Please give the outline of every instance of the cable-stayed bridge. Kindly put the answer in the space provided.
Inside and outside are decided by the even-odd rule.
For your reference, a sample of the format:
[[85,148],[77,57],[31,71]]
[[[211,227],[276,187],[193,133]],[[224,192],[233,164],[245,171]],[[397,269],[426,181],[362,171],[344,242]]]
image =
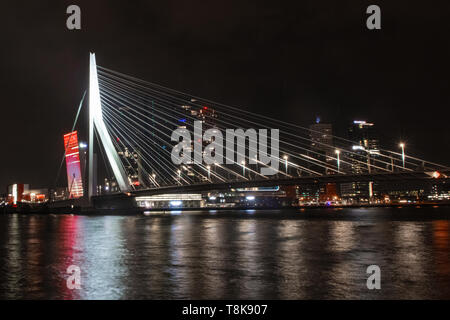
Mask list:
[[149,82],[97,65],[95,55],[90,55],[88,196],[99,197],[94,169],[94,143],[98,142],[101,155],[109,175],[114,178],[115,194],[131,196],[169,193],[196,192],[261,186],[388,181],[412,181],[436,179],[448,179],[449,167],[407,154],[404,144],[400,144],[401,150],[391,150],[383,148],[370,139],[350,140],[336,136],[325,126],[305,127],[184,93]]

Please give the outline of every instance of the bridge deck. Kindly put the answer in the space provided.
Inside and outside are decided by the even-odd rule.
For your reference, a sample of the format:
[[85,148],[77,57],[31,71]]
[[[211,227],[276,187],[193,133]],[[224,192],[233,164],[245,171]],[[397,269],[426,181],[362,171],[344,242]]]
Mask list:
[[[414,172],[378,173],[369,174],[351,175],[337,175],[317,176],[299,177],[276,179],[265,179],[242,181],[235,181],[223,183],[204,183],[173,186],[165,186],[156,188],[137,190],[131,192],[126,195],[131,196],[141,196],[163,194],[191,192],[202,192],[216,190],[224,190],[238,188],[259,187],[295,185],[311,185],[329,183],[369,182],[410,182],[408,183],[423,181],[450,182],[450,178],[445,177],[437,179],[431,177],[430,174],[422,171]],[[108,197],[123,196],[123,193],[112,195],[96,196],[99,197]]]

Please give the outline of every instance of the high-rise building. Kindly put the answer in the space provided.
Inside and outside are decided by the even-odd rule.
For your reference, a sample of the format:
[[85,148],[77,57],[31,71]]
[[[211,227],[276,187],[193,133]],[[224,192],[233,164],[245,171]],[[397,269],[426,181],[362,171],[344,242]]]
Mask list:
[[79,198],[83,196],[83,185],[81,171],[79,152],[78,137],[77,131],[73,131],[64,135],[64,141],[66,164],[69,195],[69,198]]
[[[181,106],[183,112],[177,112],[181,115],[179,121],[178,128],[188,129],[190,132],[194,132],[194,121],[202,121],[202,130],[203,132],[209,129],[217,128],[216,121],[217,117],[217,113],[215,109],[209,106],[203,105],[195,99],[192,99],[184,105]],[[202,177],[194,172],[193,160],[194,156],[192,152],[195,151],[193,140],[190,149],[184,149],[188,152],[192,153],[192,158],[191,162],[180,166],[179,169],[183,175],[189,176],[191,180],[205,181],[206,175]],[[211,142],[209,141],[202,141],[202,149]],[[212,166],[211,171],[215,171],[218,169],[214,166]]]
[[349,139],[355,143],[353,146],[353,150],[358,151],[363,150],[369,153],[374,155],[379,154],[379,140],[376,134],[375,128],[373,123],[369,123],[365,121],[361,120],[355,120],[349,129]]
[[128,177],[129,183],[135,187],[145,187],[148,183],[147,178],[145,175],[144,171],[142,164],[142,156],[136,147],[134,151],[129,150],[128,147],[124,147],[123,151],[119,151],[118,154],[123,164]]
[[323,172],[326,174],[330,174],[335,172],[329,169],[335,157],[333,143],[332,126],[331,124],[321,123],[318,117],[315,123],[309,126],[310,131],[311,147],[311,156],[318,160],[320,164],[314,165],[312,169],[316,171]]
[[[377,171],[373,163],[378,157],[380,153],[379,148],[379,140],[377,136],[374,123],[372,123],[362,120],[354,120],[348,130],[348,138],[353,141],[352,150],[346,155],[350,160],[351,172],[354,174],[360,174]],[[341,197],[346,198],[351,198],[357,200],[367,199],[368,200],[374,196],[377,192],[375,184],[371,182],[354,182],[350,183],[344,183],[340,185]]]
[[379,146],[379,140],[376,134],[374,124],[361,120],[355,120],[351,126],[349,127],[348,134],[349,139],[354,143],[352,146],[352,153],[348,154],[351,159],[352,157],[352,166],[351,170],[354,174],[358,174],[369,171],[371,172],[374,170],[373,161],[380,155]]
[[331,124],[320,123],[316,123],[309,126],[310,130],[311,145],[312,149],[316,150],[320,150],[325,152],[329,152],[333,149],[332,147],[333,145],[332,126]]
[[[217,113],[215,109],[206,105],[200,106],[196,99],[191,99],[191,103],[181,106],[184,111],[187,117],[178,121],[185,123],[183,124],[190,123],[193,127],[193,118],[197,118],[195,120],[203,122],[203,129],[206,130],[216,126]],[[192,103],[196,104],[193,106],[190,104]],[[189,118],[188,121],[186,118]]]
[[29,184],[24,184],[18,183],[20,184],[15,184],[9,185],[7,189],[8,195],[8,202],[11,204],[17,204],[17,202],[21,202],[23,199],[23,194],[29,191]]

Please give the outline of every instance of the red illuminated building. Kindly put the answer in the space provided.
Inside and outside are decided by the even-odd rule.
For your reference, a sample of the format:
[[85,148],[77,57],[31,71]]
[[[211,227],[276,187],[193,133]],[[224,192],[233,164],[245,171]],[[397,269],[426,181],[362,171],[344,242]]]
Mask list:
[[79,198],[83,196],[83,187],[80,162],[78,138],[77,131],[75,131],[64,135],[64,140],[67,174],[68,186],[69,198]]

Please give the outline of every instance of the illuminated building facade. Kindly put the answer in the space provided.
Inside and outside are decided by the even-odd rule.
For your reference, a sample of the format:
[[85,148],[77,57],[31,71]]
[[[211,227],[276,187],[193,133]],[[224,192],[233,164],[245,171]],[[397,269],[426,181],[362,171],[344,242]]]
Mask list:
[[[309,126],[310,131],[311,145],[312,153],[309,155],[319,160],[323,163],[332,164],[334,163],[335,151],[333,145],[332,124],[321,123],[319,117],[316,121],[316,123]],[[323,172],[326,174],[332,174],[335,172],[333,171],[318,165],[311,165],[310,168],[318,172]]]
[[22,200],[23,202],[38,203],[46,202],[48,199],[48,189],[46,188],[41,188],[39,189],[31,189],[26,192],[23,193]]
[[[355,120],[348,129],[348,138],[354,143],[352,146],[352,152],[348,154],[351,164],[351,172],[354,174],[362,174],[368,171],[373,173],[377,169],[373,167],[375,159],[380,156],[379,145],[379,140],[376,133],[374,123],[371,123],[364,120]],[[351,199],[355,201],[368,201],[378,194],[377,185],[373,183],[355,182],[350,183],[344,183],[340,186],[342,198]]]
[[81,171],[79,152],[78,137],[77,131],[73,131],[75,132],[68,133],[64,135],[64,141],[66,164],[69,195],[69,198],[79,198],[83,196],[83,187]]
[[[350,127],[348,132],[350,140],[354,142],[352,148],[352,152],[349,156],[353,159],[352,164],[352,172],[355,174],[360,174],[364,172],[368,168],[367,164],[369,160],[371,164],[374,164],[372,160],[378,157],[380,153],[379,148],[379,141],[375,131],[374,124],[367,122],[363,120],[355,120]],[[376,170],[372,166],[371,170]]]
[[379,141],[376,135],[374,125],[373,123],[370,123],[363,120],[355,120],[349,129],[349,139],[357,143],[353,146],[353,150],[364,150],[372,154],[379,154]]
[[16,205],[18,202],[22,202],[24,193],[28,192],[29,188],[29,184],[22,184],[18,183],[20,184],[13,184],[8,186],[8,203]]
[[138,151],[134,148],[128,149],[128,147],[124,147],[123,150],[119,151],[118,152],[119,157],[124,165],[124,168],[128,178],[128,183],[134,186],[134,188],[144,187],[147,185],[147,181],[144,181],[145,177],[143,167],[141,162],[142,158]]
[[[192,132],[194,131],[194,121],[202,121],[202,130],[205,131],[209,129],[217,129],[216,120],[218,117],[216,110],[210,106],[204,105],[195,99],[192,99],[188,102],[187,100],[186,104],[181,106],[182,111],[176,111],[180,118],[177,128],[186,129]],[[192,181],[203,182],[208,179],[206,176],[202,177],[195,173],[192,168],[193,160],[189,163],[181,166],[179,168],[183,175],[189,176]],[[194,146],[192,141],[191,147],[186,149],[186,152],[190,152],[194,151]],[[210,144],[211,140],[209,141],[202,141],[203,148]],[[212,166],[210,170],[215,173],[217,169],[216,166]],[[224,172],[220,173],[225,176],[228,172]]]

